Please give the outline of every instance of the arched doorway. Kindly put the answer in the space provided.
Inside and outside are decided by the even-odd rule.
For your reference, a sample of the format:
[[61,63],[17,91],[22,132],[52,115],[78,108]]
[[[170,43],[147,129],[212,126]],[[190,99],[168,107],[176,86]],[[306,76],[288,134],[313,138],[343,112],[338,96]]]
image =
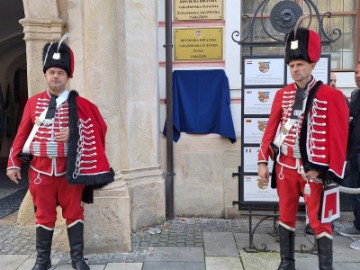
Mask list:
[[0,134],[1,138],[0,147],[0,156],[3,160],[7,158],[10,146],[15,133],[22,108],[24,105],[23,101],[27,99],[26,74],[26,53],[25,42],[23,39],[23,27],[19,24],[19,20],[24,18],[24,12],[23,5],[21,0],[8,1],[4,0],[0,0],[0,17],[2,21],[2,26],[0,29],[0,86],[1,90],[0,95]]
[[[7,205],[5,201],[10,199],[12,203],[7,207],[1,207],[5,211],[0,211],[0,217],[17,210],[18,209],[27,189],[28,184],[26,180],[19,185],[13,184],[5,175],[7,159],[11,144],[16,133],[28,95],[27,82],[26,57],[26,50],[23,31],[23,28],[18,21],[24,17],[24,10],[22,0],[16,0],[10,1],[4,0],[0,0],[0,16],[2,25],[0,29],[0,168],[2,173],[0,175],[0,199],[2,205]],[[15,202],[10,196],[18,199]]]

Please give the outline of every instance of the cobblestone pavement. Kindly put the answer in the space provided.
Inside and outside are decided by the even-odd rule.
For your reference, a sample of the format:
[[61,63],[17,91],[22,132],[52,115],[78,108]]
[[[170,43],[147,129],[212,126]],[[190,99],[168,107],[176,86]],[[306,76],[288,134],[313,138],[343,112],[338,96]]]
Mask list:
[[[89,264],[124,263],[144,262],[149,247],[204,247],[204,242],[203,232],[222,232],[245,233],[249,233],[249,226],[248,219],[245,217],[234,219],[185,218],[180,217],[152,227],[142,228],[132,233],[132,252],[128,253],[86,254]],[[0,255],[35,255],[35,226],[20,227],[16,225],[17,211],[7,217],[0,220]],[[60,259],[60,263],[68,263],[69,258],[66,228],[61,226],[56,228],[52,248],[52,256]],[[273,231],[274,226],[273,219],[263,221],[256,230],[257,233],[268,233]],[[350,226],[351,212],[350,215],[345,215],[341,221],[334,222],[335,227],[334,236],[343,226]],[[301,219],[298,223],[297,233],[303,233],[304,223]],[[260,219],[253,218],[253,228]]]
[[[123,252],[102,254],[88,254],[85,246],[85,255],[90,265],[105,265],[109,263],[144,263],[148,253],[152,248],[173,247],[199,247],[204,248],[204,232],[216,232],[249,233],[249,222],[248,217],[242,216],[240,218],[234,219],[216,219],[203,217],[195,218],[178,217],[172,220],[166,221],[162,224],[158,224],[151,227],[145,227],[132,232],[132,251],[128,253]],[[0,255],[26,255],[34,259],[36,255],[35,246],[35,225],[23,227],[17,226],[17,211],[0,219]],[[67,237],[67,233],[65,225],[61,224],[56,227],[52,247],[52,256],[53,260],[58,262],[57,265],[64,266],[66,270],[69,263],[69,249]],[[22,189],[26,188],[26,175],[20,185],[16,185],[9,181],[4,174],[0,174],[0,200]],[[342,213],[341,219],[334,222],[334,235],[338,235],[338,231],[345,227],[351,226],[353,217],[352,211]],[[256,229],[256,233],[263,234],[274,233],[274,219],[267,219],[260,223]],[[304,229],[304,220],[299,218],[296,234],[302,234]],[[255,227],[262,218],[258,217],[253,217],[252,229],[256,228]]]
[[164,224],[149,228],[144,228],[133,233],[132,242],[133,247],[158,247],[156,246],[165,247],[170,247],[174,246],[179,247],[189,246],[194,247],[203,247],[203,232],[241,232],[248,231],[248,227],[245,221],[237,219],[228,220],[222,219],[191,218],[190,218],[177,218],[175,219],[164,223]]

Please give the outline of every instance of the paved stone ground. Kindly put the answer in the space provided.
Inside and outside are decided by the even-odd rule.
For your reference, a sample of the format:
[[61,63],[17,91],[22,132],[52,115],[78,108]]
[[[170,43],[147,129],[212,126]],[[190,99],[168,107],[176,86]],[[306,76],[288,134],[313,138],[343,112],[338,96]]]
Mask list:
[[[179,217],[152,227],[142,228],[132,233],[132,253],[86,254],[89,264],[124,263],[144,263],[149,247],[204,247],[204,232],[220,232],[249,233],[248,219],[244,217],[236,219],[183,218]],[[35,226],[20,227],[16,225],[17,213],[16,212],[0,220],[0,255],[35,255]],[[52,248],[52,257],[60,260],[60,264],[67,264],[69,259],[66,228],[60,225],[55,232]],[[347,226],[351,226],[351,212],[344,215],[341,220],[334,223],[335,227],[335,231],[334,235],[338,235],[338,231],[342,228]],[[265,220],[256,230],[257,234],[270,233],[273,231],[273,220]],[[304,222],[299,220],[297,229],[297,233],[303,234]],[[254,218],[253,226],[261,219]]]
[[144,228],[133,233],[132,242],[133,247],[147,247],[151,246],[154,247],[158,246],[165,247],[181,247],[185,246],[202,247],[204,242],[203,237],[203,232],[241,232],[248,231],[248,227],[244,220],[234,219],[230,220],[220,219],[192,218],[177,218],[173,220],[168,221],[163,224],[148,228]]
[[[227,269],[276,269],[279,260],[278,245],[275,237],[268,235],[274,232],[274,219],[267,219],[257,226],[254,243],[260,249],[265,242],[271,252],[249,253],[245,252],[244,248],[248,247],[248,240],[249,226],[248,217],[243,216],[237,219],[227,219],[193,218],[179,217],[151,227],[141,228],[132,233],[132,252],[126,253],[90,254],[85,251],[88,262],[95,269],[104,269],[105,264],[107,269],[137,270],[182,269],[206,269],[210,270]],[[26,260],[24,266],[18,269],[29,269],[34,263],[36,255],[35,248],[35,226],[17,227],[17,211],[0,219],[0,243],[1,269],[16,269],[6,267],[11,265],[11,261],[22,264],[20,260]],[[342,212],[341,220],[334,222],[335,229],[334,233],[336,240],[335,252],[337,260],[335,264],[342,269],[358,269],[357,251],[347,248],[352,239],[338,236],[338,231],[345,227],[352,226],[353,212]],[[66,229],[64,225],[60,224],[55,231],[52,248],[52,260],[57,269],[71,269]],[[13,184],[1,172],[0,177],[0,202],[5,210],[9,204],[14,204],[14,200],[2,200],[11,195],[25,188],[27,184],[26,178],[18,185]],[[296,254],[298,262],[297,269],[311,269],[317,262],[316,256],[307,256],[302,251]],[[299,218],[297,230],[297,239],[308,242],[304,237],[304,220]],[[204,258],[199,262],[193,262],[193,257],[199,253]],[[188,262],[181,261],[181,252],[191,257]],[[253,230],[261,218],[253,217]],[[313,237],[306,237],[312,243]],[[253,266],[255,262],[259,263],[258,267]],[[231,253],[234,257],[227,257]],[[223,266],[228,263],[229,268]],[[240,262],[238,253],[240,251]],[[225,252],[226,248],[230,249]]]

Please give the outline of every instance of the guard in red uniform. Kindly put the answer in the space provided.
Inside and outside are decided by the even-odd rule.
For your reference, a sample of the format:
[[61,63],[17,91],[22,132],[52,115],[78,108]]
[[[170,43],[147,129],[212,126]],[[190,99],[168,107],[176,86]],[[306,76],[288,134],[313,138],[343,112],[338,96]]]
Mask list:
[[[319,35],[314,31],[303,28],[298,28],[289,33],[286,42],[285,59],[290,69],[294,82],[276,92],[267,126],[260,147],[258,158],[258,175],[266,184],[269,180],[269,170],[267,166],[268,159],[273,154],[271,143],[275,142],[279,148],[274,173],[276,179],[272,186],[276,185],[279,198],[279,226],[281,263],[278,269],[295,269],[294,248],[294,242],[296,222],[296,216],[299,200],[299,194],[303,194],[311,226],[314,230],[317,239],[319,262],[319,269],[332,269],[332,229],[330,223],[321,223],[318,217],[321,195],[324,185],[336,177],[342,178],[344,174],[349,116],[347,105],[342,92],[338,90],[323,84],[311,75],[321,53],[321,44]],[[282,135],[277,136],[277,132]]]
[[40,94],[36,94],[27,101],[21,121],[9,155],[7,170],[8,177],[17,184],[21,177],[20,169],[22,161],[25,157],[31,161],[29,172],[29,189],[32,195],[35,209],[36,223],[36,242],[37,258],[33,270],[42,270],[51,268],[51,246],[57,213],[56,206],[61,205],[63,218],[66,219],[73,269],[85,270],[90,269],[84,260],[83,253],[84,243],[83,239],[84,219],[84,210],[81,204],[87,194],[86,202],[92,202],[92,190],[114,181],[114,174],[107,160],[105,153],[105,136],[107,127],[97,107],[89,101],[78,96],[77,92],[66,90],[67,81],[72,77],[74,69],[74,58],[71,50],[64,42],[66,35],[57,43],[47,43],[43,50],[43,70],[48,89]]

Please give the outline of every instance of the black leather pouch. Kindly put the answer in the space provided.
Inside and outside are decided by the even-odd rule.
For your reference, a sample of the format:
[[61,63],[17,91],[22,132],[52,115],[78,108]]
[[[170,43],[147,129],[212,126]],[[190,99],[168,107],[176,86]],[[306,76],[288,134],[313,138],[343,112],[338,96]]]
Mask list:
[[20,153],[16,156],[24,162],[30,162],[32,160],[33,156],[32,154],[28,153]]
[[272,171],[271,176],[271,188],[275,189],[277,187],[276,178],[276,170],[275,172],[277,156],[279,155],[279,147],[278,147],[273,143],[271,143],[270,146],[270,156],[271,158],[274,162]]
[[271,143],[270,146],[270,158],[275,161],[276,161],[276,159],[279,153],[279,147],[278,147],[273,143]]

